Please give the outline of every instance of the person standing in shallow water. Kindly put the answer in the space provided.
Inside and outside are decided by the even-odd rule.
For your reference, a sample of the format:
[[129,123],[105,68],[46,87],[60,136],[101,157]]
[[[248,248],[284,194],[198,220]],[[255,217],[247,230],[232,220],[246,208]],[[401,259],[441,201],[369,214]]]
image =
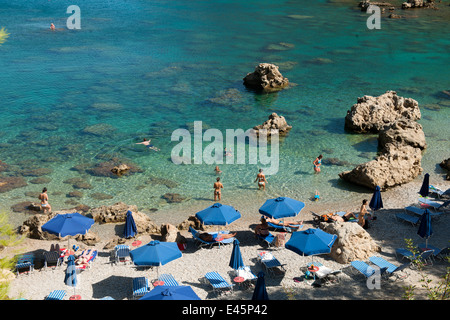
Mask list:
[[38,198],[41,200],[41,207],[45,214],[46,212],[50,213],[51,211],[51,207],[49,203],[48,202],[47,188],[44,187],[41,194],[40,194]]
[[220,181],[220,177],[217,177],[213,187],[214,189],[214,201],[221,200],[221,189],[223,188],[223,184]]
[[320,167],[321,165],[322,155],[320,155],[314,160],[313,164],[314,166],[314,170],[317,174],[318,173],[321,171]]
[[258,182],[258,190],[262,189],[260,188],[262,187],[264,191],[265,189],[265,185],[267,182],[267,181],[264,174],[262,169],[259,169],[259,173],[258,173],[256,178],[254,182]]

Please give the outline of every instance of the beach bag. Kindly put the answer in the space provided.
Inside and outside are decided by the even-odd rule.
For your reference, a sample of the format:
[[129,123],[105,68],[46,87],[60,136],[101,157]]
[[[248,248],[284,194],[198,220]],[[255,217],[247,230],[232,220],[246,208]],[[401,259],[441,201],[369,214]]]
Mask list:
[[284,247],[285,243],[285,233],[279,233],[275,238],[274,245],[279,248],[280,247]]

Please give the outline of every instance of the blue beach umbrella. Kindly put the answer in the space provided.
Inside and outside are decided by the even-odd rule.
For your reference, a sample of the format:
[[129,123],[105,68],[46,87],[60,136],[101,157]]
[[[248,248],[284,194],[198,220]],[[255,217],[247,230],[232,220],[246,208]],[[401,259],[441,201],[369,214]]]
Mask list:
[[419,193],[422,197],[427,197],[429,194],[429,175],[427,172],[424,177],[424,179],[420,190]]
[[231,206],[227,205],[223,205],[219,203],[216,203],[211,206],[203,210],[196,213],[196,217],[205,225],[226,225],[231,223],[240,218],[241,216],[240,212]]
[[[156,241],[151,241],[145,245],[131,251],[130,252],[131,261],[132,260],[136,266],[154,266],[158,267],[183,256],[178,247],[177,243],[173,242],[162,242],[155,240]],[[157,272],[159,271],[157,268]]]
[[417,234],[421,237],[426,239],[426,248],[428,239],[433,233],[431,222],[431,217],[430,213],[428,209],[426,209],[421,218],[420,223]]
[[74,295],[75,293],[75,288],[77,284],[77,276],[75,263],[75,259],[74,255],[70,255],[68,258],[68,263],[65,275],[64,281],[66,285],[74,287]]
[[202,300],[198,296],[193,290],[190,286],[158,286],[146,294],[138,300]]
[[234,269],[237,270],[242,267],[244,267],[244,263],[242,257],[240,249],[239,242],[237,239],[234,239],[233,244],[233,248],[230,260],[229,266]]
[[252,298],[252,300],[269,300],[268,294],[266,289],[265,280],[265,276],[264,272],[260,271],[258,274],[257,282],[256,283]]
[[286,197],[280,197],[273,199],[269,199],[260,207],[259,212],[264,215],[270,217],[277,219],[279,218],[292,217],[296,216],[305,206],[305,203],[297,200]]
[[301,255],[311,256],[316,255],[329,253],[331,252],[331,248],[337,238],[337,235],[328,234],[320,229],[310,228],[306,230],[294,232],[289,240],[285,245],[286,248],[297,253]]
[[125,226],[124,231],[123,237],[126,238],[134,237],[136,235],[137,231],[136,225],[134,219],[130,210],[128,210],[126,216]]
[[[58,235],[59,237],[74,236],[80,234],[85,234],[91,227],[95,221],[92,219],[84,216],[79,213],[69,213],[67,214],[59,214],[50,220],[41,227],[42,231],[45,231],[49,233]],[[70,239],[68,239],[68,248],[70,248],[69,243]]]
[[94,224],[94,220],[90,218],[84,216],[79,213],[70,213],[66,214],[58,214],[53,218],[43,225],[41,229],[52,234],[55,234],[61,237],[70,236],[74,236],[80,234],[85,234],[90,228]]
[[383,204],[381,194],[381,190],[379,186],[376,186],[374,193],[370,202],[369,205],[370,208],[375,211],[380,209],[383,208]]

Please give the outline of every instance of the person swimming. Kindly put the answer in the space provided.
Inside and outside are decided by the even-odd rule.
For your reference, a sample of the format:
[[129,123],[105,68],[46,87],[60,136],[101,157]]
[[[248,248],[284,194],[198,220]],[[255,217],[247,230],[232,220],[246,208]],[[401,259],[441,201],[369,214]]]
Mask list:
[[51,22],[50,29],[53,31],[57,30],[56,29],[54,24],[52,23]]
[[142,144],[146,146],[150,149],[156,151],[160,151],[160,149],[151,144],[150,145],[151,140],[152,139],[148,140],[144,138],[142,142],[136,143],[137,144]]

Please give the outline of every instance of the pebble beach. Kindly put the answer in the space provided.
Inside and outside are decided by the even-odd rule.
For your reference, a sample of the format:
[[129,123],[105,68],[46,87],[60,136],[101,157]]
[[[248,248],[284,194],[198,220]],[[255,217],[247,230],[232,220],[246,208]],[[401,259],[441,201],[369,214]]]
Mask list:
[[[30,274],[20,274],[11,283],[10,296],[31,300],[43,300],[53,290],[67,290],[66,300],[74,294],[81,296],[81,300],[97,300],[108,297],[118,300],[132,300],[132,278],[145,276],[152,282],[157,279],[157,272],[171,274],[182,285],[191,286],[197,295],[203,300],[251,300],[253,288],[244,289],[235,284],[233,293],[215,294],[211,286],[201,280],[208,271],[216,271],[232,284],[235,275],[229,264],[233,245],[209,248],[198,248],[188,231],[181,232],[187,238],[187,247],[183,252],[182,257],[156,269],[137,268],[132,262],[116,264],[111,263],[111,250],[103,250],[105,243],[113,237],[122,234],[123,224],[94,224],[92,230],[98,234],[102,240],[93,247],[88,247],[74,240],[70,242],[84,248],[93,248],[98,249],[98,255],[91,267],[78,273],[78,284],[75,289],[65,285],[64,280],[67,263],[55,269],[36,269]],[[326,283],[317,288],[308,280],[298,281],[304,274],[304,267],[311,261],[311,257],[301,256],[285,248],[268,249],[255,238],[253,231],[255,224],[258,223],[257,208],[250,206],[242,210],[242,218],[230,225],[227,229],[237,233],[244,262],[254,274],[264,270],[257,258],[259,251],[270,251],[283,265],[284,269],[275,270],[275,276],[265,276],[268,295],[271,300],[297,300],[310,299],[339,300],[395,300],[402,299],[406,286],[413,285],[417,286],[415,299],[426,299],[425,292],[420,286],[421,272],[409,267],[404,274],[407,278],[394,281],[394,277],[381,281],[381,289],[369,289],[363,276],[351,268],[349,264],[340,264],[329,258],[327,254],[314,256],[314,260],[334,270],[341,270],[336,283]],[[395,249],[406,245],[404,239],[412,239],[415,245],[425,241],[417,235],[417,226],[395,220],[395,214],[403,211],[404,206],[418,204],[417,190],[421,183],[410,183],[390,191],[383,193],[384,208],[376,213],[377,219],[367,231],[381,249],[379,256],[398,266],[405,262],[396,257]],[[308,203],[295,220],[304,220],[304,229],[313,227],[311,212],[320,213],[357,210],[359,201],[340,205],[335,207],[315,202]],[[437,220],[433,220],[433,234],[429,241],[432,245],[443,248],[447,246],[450,238],[448,227],[450,220],[450,214],[443,214]],[[26,239],[19,247],[7,248],[2,255],[20,252],[34,252],[39,259],[39,253],[49,249],[52,244],[59,243],[61,247],[67,246],[67,242]],[[445,273],[449,263],[436,259],[432,265],[426,266],[423,272],[436,284]],[[137,239],[144,245],[150,241],[160,239],[159,235],[139,235],[134,239],[128,239],[126,243],[133,249],[132,243]],[[442,184],[442,188],[449,188],[448,184]]]

